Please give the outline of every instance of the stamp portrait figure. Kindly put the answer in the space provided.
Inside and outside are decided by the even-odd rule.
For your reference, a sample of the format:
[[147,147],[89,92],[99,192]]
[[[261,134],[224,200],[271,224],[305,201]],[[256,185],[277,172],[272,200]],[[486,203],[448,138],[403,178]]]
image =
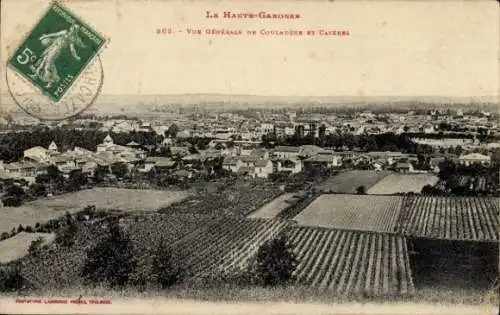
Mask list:
[[35,75],[46,84],[46,88],[50,88],[53,83],[57,83],[60,79],[55,62],[56,60],[64,49],[68,49],[73,57],[77,60],[81,60],[77,53],[75,46],[76,45],[82,48],[86,47],[81,39],[78,35],[79,28],[79,24],[74,24],[68,29],[53,33],[41,35],[39,39],[42,45],[46,47],[42,53],[40,58],[32,68],[33,74]]

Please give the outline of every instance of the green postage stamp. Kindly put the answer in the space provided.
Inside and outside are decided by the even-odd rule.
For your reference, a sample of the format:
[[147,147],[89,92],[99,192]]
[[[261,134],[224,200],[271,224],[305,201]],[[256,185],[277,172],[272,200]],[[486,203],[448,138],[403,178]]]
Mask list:
[[95,58],[105,42],[105,38],[57,2],[53,2],[39,21],[18,47],[8,61],[9,67],[33,84],[54,102],[61,100],[88,64]]

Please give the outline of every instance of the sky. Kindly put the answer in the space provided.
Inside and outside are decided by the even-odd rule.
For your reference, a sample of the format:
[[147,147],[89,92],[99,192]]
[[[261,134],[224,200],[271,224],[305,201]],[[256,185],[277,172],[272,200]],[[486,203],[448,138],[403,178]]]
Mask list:
[[[415,96],[438,95],[461,97],[498,96],[499,80],[499,10],[496,1],[396,1],[373,2],[369,1],[230,1],[85,0],[66,0],[64,5],[110,40],[101,54],[104,74],[103,94],[125,95],[132,94],[145,95],[199,93],[318,96],[342,95],[365,96]],[[2,4],[1,31],[2,91],[6,91],[5,64],[8,57],[48,6],[48,1],[28,0],[3,0]],[[296,37],[187,35],[187,28],[202,30],[216,28],[251,30],[348,30],[350,36],[306,36]],[[212,11],[298,13],[302,18],[291,20],[247,20],[209,19],[205,17],[207,10]],[[175,34],[157,35],[156,30],[163,27],[172,29]],[[30,14],[17,14],[12,12],[25,12]]]

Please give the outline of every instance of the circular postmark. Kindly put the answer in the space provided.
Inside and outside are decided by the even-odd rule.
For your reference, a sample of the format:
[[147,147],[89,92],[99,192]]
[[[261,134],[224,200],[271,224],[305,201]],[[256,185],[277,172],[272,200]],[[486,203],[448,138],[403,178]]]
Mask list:
[[40,120],[63,120],[71,118],[80,114],[91,106],[97,98],[101,90],[103,82],[104,76],[101,60],[98,54],[87,66],[81,73],[64,96],[57,102],[52,100],[47,96],[43,94],[40,90],[23,77],[7,66],[6,79],[8,90],[15,103],[26,113]]

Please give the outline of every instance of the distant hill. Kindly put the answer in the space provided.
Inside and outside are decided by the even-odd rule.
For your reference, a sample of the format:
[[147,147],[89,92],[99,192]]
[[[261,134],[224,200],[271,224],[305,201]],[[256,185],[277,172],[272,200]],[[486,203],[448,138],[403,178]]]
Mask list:
[[[274,108],[281,107],[306,107],[310,106],[355,107],[360,106],[364,107],[368,105],[376,107],[419,108],[439,107],[444,105],[469,107],[476,106],[489,110],[497,110],[499,102],[498,97],[490,96],[468,98],[464,97],[426,96],[399,97],[395,96],[299,96],[277,96],[243,95],[207,94],[179,94],[175,95],[100,95],[90,110],[101,113],[113,113],[126,112],[130,114],[168,107],[201,106],[211,109],[222,109],[242,107],[251,107],[255,108],[273,106]],[[16,110],[16,106],[9,94],[2,94],[1,101],[3,111]]]

